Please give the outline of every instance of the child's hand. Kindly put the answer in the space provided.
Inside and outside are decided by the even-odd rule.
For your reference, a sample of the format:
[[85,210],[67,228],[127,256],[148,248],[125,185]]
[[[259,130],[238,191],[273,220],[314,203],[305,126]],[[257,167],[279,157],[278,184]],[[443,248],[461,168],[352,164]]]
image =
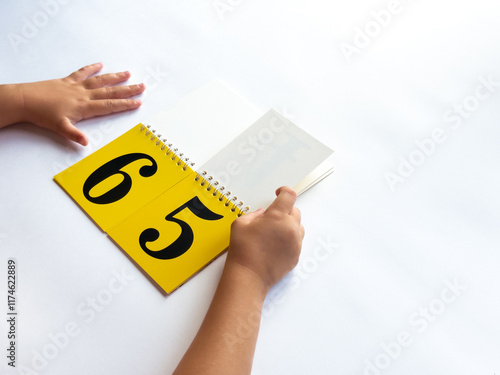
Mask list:
[[46,128],[66,138],[84,145],[89,144],[86,136],[73,125],[78,121],[93,117],[137,108],[142,104],[140,100],[126,99],[141,93],[145,90],[144,84],[125,86],[113,86],[127,80],[130,76],[130,72],[112,73],[91,77],[103,68],[102,62],[84,67],[64,78],[24,84],[20,84],[21,96],[24,104],[22,120],[33,123],[41,127]]
[[277,198],[265,211],[261,209],[241,217],[234,221],[232,225],[230,243],[227,261],[228,266],[244,267],[252,272],[261,280],[266,291],[289,272],[298,262],[304,234],[304,228],[300,222],[301,218],[300,212],[294,205],[297,196],[294,190],[288,187],[282,187],[276,190]]
[[304,229],[300,222],[300,212],[294,205],[297,195],[290,187],[282,187],[276,190],[277,197],[267,210],[259,210],[241,217],[232,223],[229,249],[223,273],[211,304],[198,333],[174,373],[179,375],[192,374],[250,374],[260,322],[262,307],[268,290],[297,264],[304,234]]

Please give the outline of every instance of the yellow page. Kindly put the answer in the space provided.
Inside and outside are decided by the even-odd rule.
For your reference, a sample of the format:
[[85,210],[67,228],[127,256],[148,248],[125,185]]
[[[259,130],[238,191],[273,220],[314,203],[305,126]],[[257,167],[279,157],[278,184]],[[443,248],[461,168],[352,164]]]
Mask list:
[[194,171],[182,161],[152,133],[141,123],[108,144],[57,175],[53,178],[87,213],[101,228],[106,232]]
[[147,272],[165,292],[170,293],[182,284],[226,249],[229,244],[230,226],[241,212],[232,201],[198,177],[195,171],[186,178],[109,232],[110,237],[141,267]]

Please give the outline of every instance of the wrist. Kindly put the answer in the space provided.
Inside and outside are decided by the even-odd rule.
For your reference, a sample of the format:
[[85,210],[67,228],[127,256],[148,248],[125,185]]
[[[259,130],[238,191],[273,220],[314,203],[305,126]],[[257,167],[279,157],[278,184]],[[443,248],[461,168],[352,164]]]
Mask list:
[[245,293],[254,295],[255,298],[263,302],[270,288],[270,286],[266,279],[248,267],[232,260],[230,256],[228,256],[223,273],[222,278],[227,280],[229,284],[241,289],[245,291]]
[[25,105],[24,91],[23,84],[6,84],[4,85],[0,85],[0,107],[2,109],[2,117],[0,120],[0,127],[2,127],[21,122],[29,121]]

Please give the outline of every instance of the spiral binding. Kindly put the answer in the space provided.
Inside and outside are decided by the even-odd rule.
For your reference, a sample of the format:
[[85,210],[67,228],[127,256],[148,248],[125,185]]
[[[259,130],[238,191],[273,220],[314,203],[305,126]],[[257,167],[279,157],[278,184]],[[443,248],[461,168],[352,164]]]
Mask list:
[[240,201],[237,204],[238,198],[234,195],[222,185],[219,188],[220,182],[216,180],[215,181],[213,176],[208,176],[207,170],[202,172],[197,172],[196,176],[194,180],[200,184],[200,186],[205,188],[207,192],[212,192],[212,196],[215,197],[219,194],[218,200],[223,203],[225,207],[230,207],[231,212],[235,212],[238,211],[237,216],[241,216],[249,211],[249,207],[242,208],[244,202]]
[[[216,197],[219,192],[218,200],[223,203],[225,207],[230,207],[231,212],[235,212],[238,211],[237,216],[241,216],[249,211],[249,207],[242,208],[243,202],[238,200],[237,196],[234,195],[211,176],[207,177],[208,171],[204,171],[200,173],[198,171],[194,180],[198,183],[201,179],[200,186],[205,188],[207,192],[212,191],[212,196]],[[167,143],[167,139],[162,139],[160,134],[156,135],[156,130],[152,129],[150,125],[141,125],[140,131],[143,132],[145,129],[144,135],[148,137],[150,141],[155,141],[155,146],[159,146],[162,152],[166,150],[165,155],[169,157],[174,161],[178,158],[177,165],[180,166],[184,163],[183,170],[186,171],[188,166],[192,168],[196,163],[189,163],[189,158],[185,157],[183,153],[179,153],[177,148],[172,149],[172,143]]]
[[161,134],[156,135],[156,130],[152,129],[150,125],[141,125],[140,131],[143,132],[145,129],[144,135],[148,137],[150,141],[155,141],[155,146],[160,147],[161,151],[167,150],[165,155],[170,157],[174,162],[177,158],[179,160],[175,163],[179,166],[182,166],[182,168],[185,172],[187,170],[188,166],[192,168],[196,164],[192,163],[189,163],[189,158],[185,157],[183,153],[178,153],[178,148],[172,149],[172,143],[167,143],[167,139],[161,139]]

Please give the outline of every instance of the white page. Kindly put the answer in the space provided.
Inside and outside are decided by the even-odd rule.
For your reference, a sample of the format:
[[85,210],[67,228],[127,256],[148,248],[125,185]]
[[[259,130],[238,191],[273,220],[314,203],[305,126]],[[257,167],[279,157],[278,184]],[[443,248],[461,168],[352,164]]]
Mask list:
[[246,206],[250,206],[252,210],[261,207],[267,207],[275,197],[274,193],[275,189],[282,185],[295,186],[334,152],[273,109],[265,114],[252,125],[245,130],[198,170],[205,170],[240,199]]
[[333,161],[331,156],[318,166],[307,176],[296,185],[295,185],[294,189],[297,193],[299,195],[306,191],[313,186],[332,173],[333,173]]
[[145,123],[149,125],[165,138],[187,156],[191,162],[195,162],[197,166],[201,165],[260,117],[263,113],[219,80],[214,80],[197,89],[181,99],[172,106],[157,114],[149,121]]

